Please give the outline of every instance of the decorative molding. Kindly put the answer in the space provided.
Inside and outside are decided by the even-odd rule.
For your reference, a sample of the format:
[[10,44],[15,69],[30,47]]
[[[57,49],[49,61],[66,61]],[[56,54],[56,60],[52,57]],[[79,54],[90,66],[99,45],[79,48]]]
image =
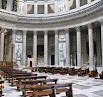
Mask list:
[[63,14],[59,15],[61,14],[55,14],[51,16],[46,15],[41,17],[39,16],[30,17],[28,16],[24,16],[17,13],[12,12],[8,12],[4,10],[1,10],[0,8],[0,26],[12,29],[27,30],[47,30],[64,29],[70,28],[72,27],[84,25],[90,23],[101,20],[102,18],[103,20],[103,0],[98,0],[98,2],[92,3],[85,6],[79,8],[74,11],[71,10],[69,13]]

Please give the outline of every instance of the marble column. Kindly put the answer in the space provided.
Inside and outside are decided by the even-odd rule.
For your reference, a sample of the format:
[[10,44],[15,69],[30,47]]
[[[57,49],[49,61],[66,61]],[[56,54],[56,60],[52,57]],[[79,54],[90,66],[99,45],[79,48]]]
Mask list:
[[12,11],[13,5],[13,0],[7,0],[7,5],[6,10],[8,11]]
[[55,30],[55,66],[58,66],[59,64],[59,50],[58,47],[59,49],[58,37],[58,32],[59,31]]
[[76,8],[79,8],[80,6],[80,0],[76,0]]
[[26,66],[26,60],[27,62],[26,55],[26,39],[27,31],[23,31],[23,65]]
[[103,21],[101,21],[101,44],[102,56],[102,67],[103,65]]
[[3,61],[4,53],[4,33],[1,32],[0,45],[0,61]]
[[33,52],[34,62],[34,66],[37,66],[37,31],[34,31],[33,42]]
[[2,0],[0,0],[0,8],[2,8]]
[[81,55],[81,36],[80,27],[78,27],[76,28],[77,34],[77,66],[81,67],[82,66]]
[[70,66],[70,34],[68,29],[64,30],[66,31],[66,66]]
[[90,2],[91,4],[91,0],[87,0],[88,5]]
[[95,69],[94,60],[94,51],[93,38],[93,33],[92,24],[88,24],[88,31],[89,43],[89,64],[90,70],[94,70]]
[[12,48],[13,51],[12,52],[13,54],[12,59],[13,57],[12,61],[15,62],[16,62],[16,58],[15,51],[15,42],[16,30],[13,30],[12,35],[12,42],[13,50]]
[[44,31],[44,65],[47,66],[48,64],[48,31]]

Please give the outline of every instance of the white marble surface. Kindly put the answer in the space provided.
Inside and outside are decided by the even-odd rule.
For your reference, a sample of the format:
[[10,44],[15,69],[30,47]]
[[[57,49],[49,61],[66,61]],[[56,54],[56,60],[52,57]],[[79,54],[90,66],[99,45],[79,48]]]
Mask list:
[[[103,97],[103,80],[98,79],[90,78],[87,76],[83,77],[73,76],[66,75],[54,74],[56,75],[42,73],[38,73],[38,75],[47,75],[49,79],[50,78],[57,78],[59,79],[57,83],[65,83],[72,82],[73,84],[73,97]],[[5,82],[5,88],[3,90],[4,97],[22,97],[19,95],[22,95],[22,92],[18,92],[16,89],[16,86],[12,87],[9,85],[11,84],[6,81]],[[62,94],[58,94],[57,97],[65,97],[65,93],[60,93]]]

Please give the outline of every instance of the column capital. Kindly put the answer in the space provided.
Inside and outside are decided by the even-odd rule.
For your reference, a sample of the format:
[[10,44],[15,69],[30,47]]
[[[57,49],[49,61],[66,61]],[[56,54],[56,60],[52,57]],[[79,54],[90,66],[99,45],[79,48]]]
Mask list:
[[92,28],[92,24],[90,24],[92,23],[88,24],[88,28]]
[[12,33],[14,33],[15,34],[17,30],[13,29],[12,28]]
[[37,33],[39,31],[37,30],[33,30],[33,33]]
[[4,28],[0,28],[0,33],[6,33],[7,31],[8,30]]
[[103,19],[102,19],[98,21],[101,22],[99,23],[103,24]]
[[78,26],[74,28],[78,31],[76,32],[80,31],[80,26]]
[[27,30],[23,30],[23,35],[26,35],[27,34]]
[[45,35],[47,32],[48,34],[48,30],[44,30]]
[[67,31],[65,32],[69,32],[69,28],[67,28],[63,30]]
[[54,30],[57,35],[58,33],[58,29],[57,29],[55,30]]
[[5,35],[3,34],[5,33],[1,32],[2,35]]

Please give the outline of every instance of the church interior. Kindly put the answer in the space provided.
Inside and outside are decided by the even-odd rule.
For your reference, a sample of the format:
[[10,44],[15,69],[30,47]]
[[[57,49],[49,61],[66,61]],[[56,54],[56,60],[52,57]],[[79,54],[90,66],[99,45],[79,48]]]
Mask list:
[[0,97],[103,97],[103,0],[0,0]]

